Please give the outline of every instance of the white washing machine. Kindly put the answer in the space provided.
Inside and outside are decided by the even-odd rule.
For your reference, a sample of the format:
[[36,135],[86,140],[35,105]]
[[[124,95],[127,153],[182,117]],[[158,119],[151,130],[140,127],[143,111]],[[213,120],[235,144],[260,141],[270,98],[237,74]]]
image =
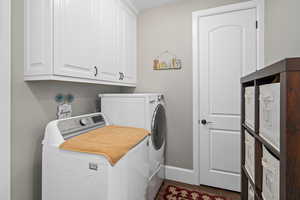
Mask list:
[[129,126],[147,129],[151,134],[149,137],[149,173],[147,195],[147,200],[153,200],[163,182],[165,175],[164,171],[166,136],[166,117],[164,103],[164,99],[162,94],[100,94],[101,102],[101,110],[112,124],[124,126]]
[[125,155],[113,167],[110,163],[104,156],[63,150],[58,147],[70,138],[104,126],[109,125],[104,115],[100,113],[97,113],[60,120],[56,120],[49,123],[46,130],[43,142],[42,175],[42,200],[85,200],[143,200],[147,198],[147,192],[149,173],[149,165],[148,160],[149,150],[147,137]]

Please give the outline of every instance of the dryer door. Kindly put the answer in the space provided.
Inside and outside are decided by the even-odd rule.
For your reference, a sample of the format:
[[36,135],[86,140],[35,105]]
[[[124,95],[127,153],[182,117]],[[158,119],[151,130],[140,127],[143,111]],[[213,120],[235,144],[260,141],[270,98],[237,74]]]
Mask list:
[[150,174],[147,193],[147,200],[151,200],[155,199],[155,197],[161,186],[163,181],[165,178],[165,167],[164,169],[165,161],[165,155],[166,131],[166,116],[164,107],[160,104],[158,104],[155,109],[153,114],[151,130],[152,131],[150,145],[151,145],[150,150],[149,158],[150,164]]
[[165,109],[162,104],[158,104],[154,112],[152,120],[151,132],[152,132],[151,136],[153,147],[154,145],[155,150],[160,150],[162,147],[165,141],[166,133],[166,118]]

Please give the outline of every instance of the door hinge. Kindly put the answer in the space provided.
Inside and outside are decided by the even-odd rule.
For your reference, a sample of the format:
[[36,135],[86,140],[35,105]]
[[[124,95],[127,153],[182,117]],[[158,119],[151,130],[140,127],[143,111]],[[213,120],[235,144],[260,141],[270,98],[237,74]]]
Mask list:
[[258,21],[256,19],[256,29],[258,29]]

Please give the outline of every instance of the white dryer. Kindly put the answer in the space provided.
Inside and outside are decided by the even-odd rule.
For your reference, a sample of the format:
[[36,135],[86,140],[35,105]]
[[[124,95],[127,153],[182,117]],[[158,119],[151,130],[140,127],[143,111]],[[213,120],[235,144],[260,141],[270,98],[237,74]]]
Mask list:
[[43,142],[42,175],[42,200],[90,200],[142,200],[146,199],[147,193],[149,164],[148,163],[148,140],[144,139],[124,156],[113,167],[110,163],[104,156],[63,150],[58,147],[70,138],[104,126],[109,125],[104,115],[100,113],[96,113],[60,120],[51,121],[47,126]]
[[166,133],[166,117],[163,94],[136,94],[100,94],[101,102],[101,110],[112,124],[124,126],[129,126],[147,129],[151,134],[149,137],[149,176],[147,194],[147,199],[152,200],[154,199],[164,179],[165,175],[164,171],[165,157]]

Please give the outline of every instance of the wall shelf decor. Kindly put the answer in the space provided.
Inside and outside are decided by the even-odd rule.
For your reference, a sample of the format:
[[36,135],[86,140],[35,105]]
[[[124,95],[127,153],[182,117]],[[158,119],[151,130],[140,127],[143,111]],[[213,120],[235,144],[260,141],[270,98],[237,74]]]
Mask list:
[[180,70],[182,67],[182,63],[181,59],[178,59],[176,55],[172,53],[167,50],[163,52],[153,60],[153,69],[156,70]]
[[[241,79],[241,101],[242,105],[241,126],[241,193],[241,200],[299,200],[300,194],[300,114],[300,58],[286,59],[246,76]],[[250,189],[249,184],[254,191],[254,199]],[[248,98],[250,93],[252,98]]]

